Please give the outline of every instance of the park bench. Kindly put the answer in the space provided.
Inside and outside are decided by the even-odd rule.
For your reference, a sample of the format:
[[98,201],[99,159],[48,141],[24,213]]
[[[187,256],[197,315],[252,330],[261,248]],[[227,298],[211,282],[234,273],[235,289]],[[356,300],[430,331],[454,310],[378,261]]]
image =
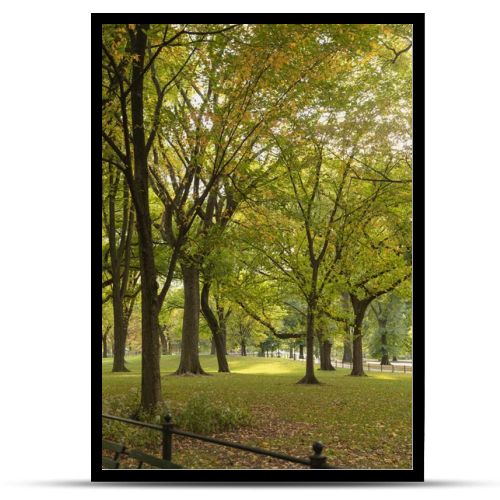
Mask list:
[[[136,462],[137,466],[132,468],[142,469],[146,465],[159,469],[181,469],[182,467],[167,460],[163,459],[147,454],[135,449],[129,450],[124,445],[103,439],[102,442],[102,449],[112,453],[113,457],[111,458],[103,454],[102,457],[102,468],[107,469],[119,469],[122,464],[121,460],[125,458],[131,459]],[[121,467],[124,468],[131,468],[129,467]]]

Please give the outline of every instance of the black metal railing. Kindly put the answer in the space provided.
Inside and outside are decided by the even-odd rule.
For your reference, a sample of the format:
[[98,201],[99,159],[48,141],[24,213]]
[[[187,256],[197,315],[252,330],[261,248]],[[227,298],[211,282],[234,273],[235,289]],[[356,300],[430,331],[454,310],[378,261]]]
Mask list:
[[335,469],[337,468],[327,463],[327,457],[323,455],[324,445],[319,442],[312,443],[313,454],[306,458],[302,458],[296,457],[283,453],[252,446],[245,445],[177,429],[173,423],[169,415],[165,416],[162,424],[156,424],[148,423],[112,415],[102,414],[102,418],[150,429],[158,431],[162,433],[162,459],[172,461],[172,436],[177,435],[186,437],[209,443],[241,450],[248,452],[308,466],[312,469]]

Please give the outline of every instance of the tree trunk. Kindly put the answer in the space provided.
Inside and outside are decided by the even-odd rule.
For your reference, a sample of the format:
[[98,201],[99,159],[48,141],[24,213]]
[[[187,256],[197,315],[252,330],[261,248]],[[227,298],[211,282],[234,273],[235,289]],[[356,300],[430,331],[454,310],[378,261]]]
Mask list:
[[258,354],[258,357],[265,357],[265,352],[263,344],[260,344],[260,350]]
[[304,346],[301,342],[299,345],[299,359],[304,359]]
[[214,355],[216,354],[216,350],[215,343],[213,336],[212,335],[211,342],[211,348],[210,355]]
[[111,327],[109,325],[106,329],[105,333],[102,334],[102,345],[103,353],[102,357],[104,358],[108,358],[108,341],[107,343],[108,338],[108,334]]
[[355,297],[351,295],[351,299],[355,315],[355,323],[353,337],[353,359],[352,364],[353,364],[351,376],[365,376],[363,365],[362,333],[362,325],[365,313],[368,306],[369,302],[359,300]]
[[120,289],[119,274],[118,270],[113,270],[113,283],[112,287],[113,301],[113,314],[114,328],[113,335],[114,339],[113,356],[113,363],[112,372],[129,372],[125,365],[126,332],[124,317],[123,304]]
[[397,362],[398,360],[396,355],[394,355],[392,360],[393,362]]
[[241,356],[247,356],[246,346],[246,342],[244,338],[242,338],[241,341]]
[[161,354],[164,355],[168,355],[170,350],[169,345],[170,344],[164,332],[164,328],[160,328],[160,332],[161,350]]
[[344,345],[342,362],[347,363],[351,363],[352,361],[352,342],[350,336],[350,331],[349,334],[349,338],[344,338]]
[[199,359],[199,321],[200,303],[199,280],[199,269],[195,266],[191,264],[181,264],[184,289],[184,309],[182,330],[181,351],[181,355],[179,367],[175,373],[179,375],[184,374],[206,374],[201,367]]
[[225,333],[225,326],[224,315],[218,314],[219,320],[217,318],[210,307],[209,300],[209,294],[211,285],[209,281],[206,281],[203,286],[201,296],[201,309],[203,314],[212,333],[212,340],[214,345],[218,363],[218,371],[228,373],[230,372],[228,363],[226,358]]
[[218,371],[220,372],[229,373],[230,371],[229,367],[225,353],[224,344],[224,336],[218,333],[213,336],[215,342],[217,359],[218,363]]
[[331,357],[332,343],[329,339],[324,341],[320,341],[320,370],[332,371],[336,369],[331,362]]
[[315,376],[314,371],[314,349],[315,327],[315,304],[309,304],[307,314],[306,344],[306,375],[297,383],[302,384],[319,384],[319,382]]
[[387,336],[385,332],[381,335],[381,345],[382,343],[381,350],[381,365],[390,365],[389,357],[387,349]]
[[378,311],[373,305],[372,308],[376,316],[378,324],[378,333],[380,336],[381,347],[380,351],[381,361],[381,365],[390,365],[389,357],[387,347],[387,307],[383,308],[379,303]]
[[291,347],[290,345],[289,350],[289,355],[290,359],[293,359],[294,350],[292,345]]
[[[352,363],[352,341],[351,328],[347,319],[344,325],[344,331],[343,354],[342,363]],[[349,295],[347,292],[343,292],[341,298],[341,302],[344,313],[347,318],[350,312]]]
[[128,173],[128,180],[136,213],[136,225],[138,234],[142,292],[141,309],[142,364],[141,377],[141,406],[146,409],[150,409],[157,405],[161,400],[160,357],[158,313],[158,288],[152,238],[152,227],[149,204],[149,177],[144,126],[144,101],[143,97],[144,77],[144,63],[149,25],[136,25],[129,30],[132,58],[132,86],[130,94],[134,167],[133,182],[130,177],[132,173]]

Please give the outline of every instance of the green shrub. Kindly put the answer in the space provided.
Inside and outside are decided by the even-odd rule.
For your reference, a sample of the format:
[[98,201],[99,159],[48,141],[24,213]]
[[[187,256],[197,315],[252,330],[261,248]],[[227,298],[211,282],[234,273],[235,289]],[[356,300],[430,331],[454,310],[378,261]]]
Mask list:
[[[132,389],[129,393],[103,398],[103,413],[114,415],[150,423],[161,423],[164,415],[170,413],[170,405],[166,402],[159,403],[157,407],[147,412],[140,409],[140,403],[137,392]],[[161,433],[150,429],[106,419],[102,420],[102,434],[104,438],[124,444],[129,447],[135,447],[147,450],[151,449],[156,450],[161,446]]]
[[205,395],[197,395],[189,400],[184,410],[179,413],[175,417],[175,425],[182,429],[204,434],[233,430],[251,424],[251,415],[247,410],[237,407],[228,405],[227,403],[210,401]]

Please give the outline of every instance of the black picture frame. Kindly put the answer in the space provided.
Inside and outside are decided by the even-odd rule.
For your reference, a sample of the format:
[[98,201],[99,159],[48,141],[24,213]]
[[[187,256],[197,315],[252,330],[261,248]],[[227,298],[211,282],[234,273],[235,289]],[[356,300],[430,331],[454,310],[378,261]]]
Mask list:
[[101,324],[101,309],[98,290],[101,286],[98,270],[101,266],[101,236],[98,222],[101,212],[101,198],[98,187],[101,181],[100,152],[101,102],[101,25],[108,23],[148,22],[203,23],[244,23],[275,24],[296,22],[313,24],[338,23],[366,24],[383,23],[413,25],[413,257],[413,330],[419,333],[413,338],[413,469],[351,469],[323,470],[315,469],[293,470],[289,469],[257,470],[198,470],[194,469],[166,470],[141,469],[135,470],[101,470],[101,425],[102,402],[101,342],[97,336],[92,336],[92,357],[91,361],[92,387],[91,417],[92,423],[92,445],[91,480],[98,482],[164,482],[168,484],[193,483],[242,484],[251,485],[275,483],[289,483],[388,482],[419,482],[424,480],[424,231],[424,23],[425,14],[421,13],[359,14],[337,14],[333,13],[297,14],[276,13],[272,14],[121,14],[102,13],[91,15],[92,71],[92,199],[92,270],[92,324]]

